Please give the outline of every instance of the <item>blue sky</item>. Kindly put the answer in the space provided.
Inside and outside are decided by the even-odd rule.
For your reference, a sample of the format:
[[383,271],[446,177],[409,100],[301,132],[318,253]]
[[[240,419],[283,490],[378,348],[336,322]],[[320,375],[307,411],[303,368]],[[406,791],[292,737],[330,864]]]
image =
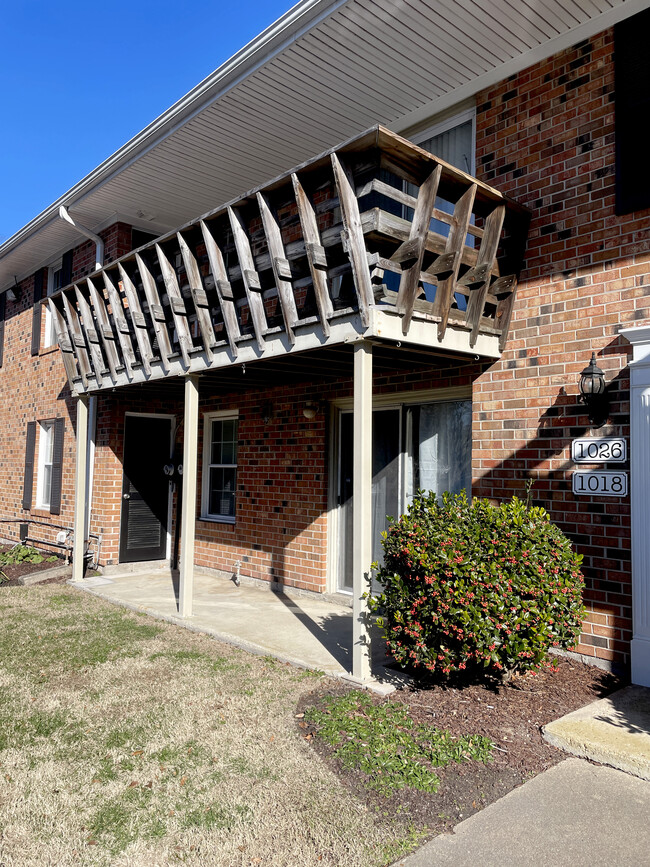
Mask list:
[[0,85],[2,92],[2,111],[0,127],[0,242],[6,240],[293,5],[292,0],[240,0],[236,3],[168,0],[114,0],[110,3],[12,0],[4,6],[1,20]]

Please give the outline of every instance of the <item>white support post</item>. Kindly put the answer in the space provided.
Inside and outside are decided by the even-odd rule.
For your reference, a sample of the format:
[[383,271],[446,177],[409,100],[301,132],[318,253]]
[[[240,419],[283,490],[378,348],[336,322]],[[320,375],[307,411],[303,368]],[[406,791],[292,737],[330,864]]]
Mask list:
[[82,581],[84,577],[84,566],[86,534],[86,517],[88,466],[88,439],[89,397],[84,394],[78,397],[77,404],[76,449],[75,478],[73,551],[72,576],[72,581]]
[[184,422],[183,468],[182,484],[183,488],[180,540],[181,544],[179,594],[179,613],[181,617],[192,617],[193,596],[194,556],[196,512],[198,458],[199,377],[195,375],[185,377]]
[[632,561],[632,606],[633,636],[631,644],[631,679],[634,684],[650,687],[650,535],[647,530],[650,523],[650,500],[647,495],[650,484],[650,328],[645,325],[618,331],[633,344],[633,360],[630,364],[630,454]]
[[368,581],[372,554],[372,345],[367,342],[360,342],[355,346],[354,355],[353,451],[353,628],[352,675],[358,681],[368,681],[371,677],[371,653],[368,623],[368,603],[362,596],[369,589]]

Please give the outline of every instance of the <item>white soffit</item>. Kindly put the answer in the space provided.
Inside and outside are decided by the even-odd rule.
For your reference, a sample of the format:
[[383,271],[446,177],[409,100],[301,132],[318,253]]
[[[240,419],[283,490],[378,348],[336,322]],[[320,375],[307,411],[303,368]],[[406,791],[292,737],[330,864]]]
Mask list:
[[400,133],[528,66],[602,30],[650,5],[650,0],[374,0],[304,0],[252,42],[14,236],[0,246],[0,289],[23,278],[78,241],[74,232],[56,217],[59,203],[68,205],[74,217],[91,229],[103,224],[111,213],[139,216],[141,229],[149,219],[158,231],[182,224],[378,122]]

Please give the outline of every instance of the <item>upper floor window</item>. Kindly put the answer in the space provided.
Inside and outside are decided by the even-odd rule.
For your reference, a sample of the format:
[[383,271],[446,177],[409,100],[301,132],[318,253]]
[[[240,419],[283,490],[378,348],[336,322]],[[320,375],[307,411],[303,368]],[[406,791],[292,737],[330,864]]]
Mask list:
[[[49,297],[56,293],[62,286],[63,268],[61,259],[57,263],[49,267],[48,271],[47,296]],[[53,346],[57,343],[57,336],[53,317],[47,305],[45,308],[45,323],[43,348],[47,348]]]
[[439,157],[459,169],[471,175],[475,175],[475,109],[469,109],[433,126],[419,134],[413,137],[413,143]]

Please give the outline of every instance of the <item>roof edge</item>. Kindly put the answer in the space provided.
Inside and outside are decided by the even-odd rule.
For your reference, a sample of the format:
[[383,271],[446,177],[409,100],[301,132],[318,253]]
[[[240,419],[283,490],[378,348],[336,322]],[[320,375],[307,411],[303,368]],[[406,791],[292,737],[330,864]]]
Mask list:
[[54,219],[58,219],[58,209],[62,204],[72,208],[87,193],[126,167],[144,153],[158,144],[205,106],[241,81],[313,26],[345,4],[349,0],[298,0],[300,1],[193,88],[54,202],[0,245],[0,259]]

